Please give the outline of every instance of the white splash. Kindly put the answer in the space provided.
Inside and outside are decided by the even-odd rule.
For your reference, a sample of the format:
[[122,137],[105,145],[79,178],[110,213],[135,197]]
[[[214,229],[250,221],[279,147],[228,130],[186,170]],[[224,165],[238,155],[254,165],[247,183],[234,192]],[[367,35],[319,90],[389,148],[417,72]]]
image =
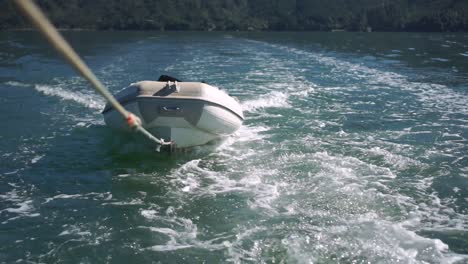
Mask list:
[[26,195],[14,189],[4,194],[1,194],[0,197],[3,201],[3,202],[7,202],[12,203],[13,206],[0,210],[0,215],[5,214],[11,214],[14,216],[3,221],[2,224],[5,224],[16,219],[24,217],[36,217],[41,215],[36,212],[35,213],[36,209],[33,204],[33,200],[29,199]]
[[10,86],[17,87],[29,87],[32,85],[24,83],[15,81],[7,81],[9,82],[5,82],[5,84]]
[[96,94],[89,92],[72,91],[64,89],[60,86],[40,85],[35,85],[34,88],[38,91],[46,95],[54,96],[58,97],[63,100],[72,101],[87,107],[91,109],[100,110],[104,107],[104,101]]
[[268,108],[289,108],[292,106],[288,102],[288,94],[283,92],[274,91],[264,95],[258,95],[256,99],[248,100],[242,103],[242,107],[244,111],[248,112],[252,112],[263,109]]

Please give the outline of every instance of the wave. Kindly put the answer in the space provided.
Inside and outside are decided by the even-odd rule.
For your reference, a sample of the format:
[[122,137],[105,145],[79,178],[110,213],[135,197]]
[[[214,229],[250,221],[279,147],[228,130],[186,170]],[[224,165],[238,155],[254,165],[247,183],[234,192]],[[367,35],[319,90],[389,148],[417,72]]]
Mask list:
[[[3,207],[6,206],[11,206],[0,210],[0,216],[4,216],[8,217],[0,223],[4,224],[16,220],[20,218],[28,217],[37,217],[41,214],[37,212],[37,208],[34,205],[34,201],[27,196],[26,192],[16,190],[15,188],[10,191],[0,195],[0,197],[2,200]],[[16,187],[15,184],[11,186]]]
[[435,58],[429,58],[433,61],[444,62],[448,62],[451,60],[443,58],[437,58],[439,57]]
[[4,84],[15,87],[30,87],[31,85],[29,84],[16,81],[8,81],[4,83]]
[[[168,251],[175,251],[188,248],[199,248],[206,249],[211,251],[216,250],[223,249],[224,245],[221,243],[216,243],[219,238],[204,240],[198,238],[199,232],[197,225],[193,223],[193,221],[187,218],[177,216],[174,207],[168,207],[165,211],[159,212],[153,209],[144,209],[140,210],[140,213],[147,221],[153,224],[149,226],[139,226],[138,229],[148,230],[153,233],[156,233],[159,238],[158,240],[165,241],[158,244],[143,248],[145,250],[161,252]],[[155,227],[153,226],[156,221],[161,227]]]
[[251,112],[267,108],[289,108],[292,106],[288,102],[288,96],[285,92],[274,91],[264,95],[258,95],[258,99],[249,100],[242,102],[242,107],[244,111]]
[[438,111],[449,113],[459,113],[468,114],[468,105],[464,102],[468,102],[468,96],[458,92],[442,84],[418,82],[409,80],[409,77],[395,72],[369,67],[364,64],[351,62],[317,52],[307,51],[276,44],[262,43],[272,48],[281,50],[297,56],[298,60],[302,61],[307,60],[314,61],[329,68],[330,74],[326,77],[344,84],[353,84],[347,88],[360,89],[360,85],[354,85],[357,82],[362,85],[366,85],[372,88],[381,90],[392,89],[397,89],[411,93],[414,96],[422,103],[425,108],[433,110],[435,106]]
[[[288,252],[284,260],[292,258],[299,262],[315,261],[320,262],[333,260],[343,262],[358,259],[382,263],[407,262],[420,263],[436,261],[450,263],[466,259],[465,256],[449,252],[448,246],[439,239],[427,238],[416,233],[413,228],[424,226],[421,219],[425,218],[430,222],[436,219],[428,214],[440,215],[433,205],[423,209],[418,207],[418,202],[407,196],[395,192],[391,184],[397,177],[389,168],[372,165],[352,157],[340,156],[333,156],[325,152],[308,154],[302,153],[285,155],[274,163],[284,171],[293,171],[296,166],[311,168],[306,172],[286,176],[288,185],[281,185],[277,198],[268,202],[268,206],[273,208],[274,217],[266,219],[264,223],[239,226],[236,230],[235,240],[230,242],[231,246],[228,250],[230,258],[235,262],[268,260],[268,255],[262,250],[270,246]],[[411,215],[403,221],[394,215],[397,210]],[[285,224],[283,221],[274,219],[302,219],[302,221]],[[430,182],[424,180],[417,189],[423,192]],[[255,251],[254,247],[248,246],[251,242],[258,244],[260,251]],[[340,252],[340,256],[332,259],[336,252]],[[445,221],[454,222],[445,218]],[[327,225],[321,225],[325,221]]]
[[96,94],[89,92],[73,91],[67,90],[63,88],[59,85],[55,86],[47,85],[42,85],[38,84],[33,87],[38,91],[46,95],[53,96],[57,97],[63,100],[75,102],[88,108],[96,110],[102,110],[105,104],[104,100],[103,100]]

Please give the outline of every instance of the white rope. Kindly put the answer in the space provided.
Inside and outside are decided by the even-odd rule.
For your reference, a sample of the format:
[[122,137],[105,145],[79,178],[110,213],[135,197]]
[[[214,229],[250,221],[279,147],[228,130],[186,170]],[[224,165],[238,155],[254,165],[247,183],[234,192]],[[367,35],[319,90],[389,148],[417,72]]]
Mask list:
[[160,145],[169,145],[173,142],[166,142],[162,139],[158,139],[142,127],[140,119],[132,113],[128,111],[119,103],[99,80],[84,62],[50,22],[36,4],[31,1],[33,0],[15,0],[16,4],[31,21],[36,28],[41,32],[55,49],[87,80],[91,83],[94,88],[108,101],[116,111],[118,111],[127,122],[130,127],[140,132],[151,140]]

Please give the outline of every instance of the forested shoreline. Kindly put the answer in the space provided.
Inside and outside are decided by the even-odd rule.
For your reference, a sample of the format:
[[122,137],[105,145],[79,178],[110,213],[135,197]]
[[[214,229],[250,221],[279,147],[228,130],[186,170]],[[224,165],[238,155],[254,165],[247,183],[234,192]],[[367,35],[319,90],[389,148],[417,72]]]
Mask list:
[[[64,29],[117,30],[156,30],[161,31],[184,30],[219,31],[334,31],[338,30],[357,31],[468,31],[468,0],[330,0],[326,1],[320,0],[93,0],[40,0],[36,1],[45,11],[57,27]],[[31,28],[29,23],[19,15],[11,0],[0,1],[0,29],[6,30]]]

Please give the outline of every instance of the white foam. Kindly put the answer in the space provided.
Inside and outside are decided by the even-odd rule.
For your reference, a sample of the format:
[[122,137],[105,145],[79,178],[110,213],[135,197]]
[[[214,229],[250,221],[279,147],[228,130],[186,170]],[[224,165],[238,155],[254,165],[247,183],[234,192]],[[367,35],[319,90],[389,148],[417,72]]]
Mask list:
[[151,220],[159,218],[158,217],[158,211],[151,209],[149,210],[142,210],[141,209],[140,214],[147,219]]
[[225,175],[219,174],[206,168],[202,168],[199,164],[201,160],[193,160],[186,163],[172,173],[174,179],[170,181],[176,186],[177,190],[194,195],[203,195],[221,193],[239,190],[241,189],[236,186],[236,181],[230,179]]
[[0,214],[5,212],[8,213],[16,215],[6,220],[1,223],[5,224],[16,219],[24,217],[36,217],[41,215],[35,212],[35,208],[33,204],[33,200],[28,199],[28,197],[23,197],[26,195],[18,193],[15,189],[11,190],[11,191],[4,194],[0,195],[0,198],[5,202],[12,202],[14,207],[10,207],[0,210]]
[[[461,103],[468,100],[443,85],[413,82],[407,76],[341,60],[332,56],[267,44],[273,49],[267,50],[262,46],[262,52],[255,56],[256,67],[246,75],[256,88],[254,93],[243,93],[245,111],[253,116],[241,130],[206,157],[189,161],[170,171],[169,197],[176,197],[170,213],[152,207],[141,211],[141,216],[151,224],[150,230],[167,239],[146,249],[158,251],[182,250],[186,248],[223,249],[231,262],[312,262],[350,262],[354,260],[363,260],[371,262],[400,262],[404,263],[445,262],[461,258],[451,253],[441,240],[422,237],[417,232],[433,228],[438,231],[451,229],[455,231],[466,229],[466,216],[453,210],[449,200],[443,199],[432,189],[434,179],[417,175],[408,179],[400,179],[399,171],[415,168],[416,174],[428,167],[423,158],[415,157],[414,146],[389,142],[405,133],[424,133],[430,129],[389,132],[385,135],[371,133],[355,134],[343,130],[342,121],[330,120],[305,121],[311,128],[320,129],[329,125],[338,128],[333,135],[324,139],[313,134],[293,140],[276,142],[275,124],[260,125],[266,119],[273,120],[281,115],[280,108],[289,108],[299,99],[320,89],[319,93],[346,94],[361,90],[363,85],[375,92],[394,90],[416,97],[425,109],[435,109],[445,112],[455,111],[462,112],[467,108]],[[200,241],[201,233],[177,217],[178,206],[198,197],[210,198],[231,192],[239,194],[260,220],[241,223],[222,242]],[[336,89],[311,85],[300,79],[301,75],[308,76],[315,70],[303,66],[300,72],[290,72],[298,65],[308,65],[312,63],[326,70],[329,81],[347,83],[351,81],[353,85],[330,84]],[[265,60],[280,48],[298,60],[275,59],[271,61]],[[353,154],[336,154],[347,153],[346,149],[323,151],[330,146],[334,147],[344,143],[351,147]],[[463,140],[450,130],[440,138],[450,140]],[[278,108],[279,116],[268,116],[264,111],[270,108]],[[271,251],[283,252],[284,259],[271,259]],[[395,114],[393,118],[400,121],[409,120],[408,116]],[[338,113],[347,107],[336,103]],[[372,104],[372,100],[361,99],[361,104]],[[335,255],[335,260],[326,258]]]
[[36,155],[31,161],[32,164],[36,163],[46,155]]
[[44,203],[48,203],[54,200],[61,199],[85,199],[100,200],[104,200],[106,201],[112,199],[112,194],[109,192],[100,193],[90,192],[92,193],[82,194],[59,194],[45,199]]
[[[325,152],[311,154],[298,154],[283,156],[278,162],[278,166],[295,166],[295,164],[302,164],[311,163],[321,167],[319,172],[306,177],[307,181],[292,182],[290,186],[281,192],[279,200],[284,199],[285,194],[293,195],[295,193],[310,193],[310,200],[301,196],[301,204],[291,204],[294,208],[287,208],[287,214],[310,214],[317,215],[324,214],[330,217],[346,218],[347,223],[364,209],[378,207],[380,211],[375,211],[364,217],[365,221],[370,221],[375,225],[380,225],[399,229],[394,233],[376,231],[374,235],[378,242],[381,233],[385,233],[388,239],[394,240],[397,244],[376,246],[373,242],[359,235],[354,236],[361,243],[369,243],[369,249],[373,249],[374,253],[367,255],[372,256],[381,249],[397,248],[397,251],[391,250],[386,251],[393,259],[400,255],[406,260],[419,261],[435,255],[438,259],[445,260],[452,255],[447,252],[447,245],[436,239],[424,238],[405,228],[411,221],[411,229],[420,228],[430,222],[439,231],[447,228],[447,223],[453,225],[454,230],[464,230],[466,226],[466,216],[457,213],[446,205],[449,204],[438,198],[437,194],[431,194],[432,200],[427,201],[426,205],[417,205],[413,198],[397,193],[392,193],[391,188],[387,187],[390,179],[394,179],[396,175],[388,168],[380,167],[363,162],[351,157],[334,157]],[[402,210],[411,214],[411,218],[401,226],[398,221],[388,223],[381,215],[386,209],[396,205]],[[420,181],[416,181],[414,186],[418,192],[422,192],[423,197],[427,197],[424,191],[432,187],[432,179],[424,178]],[[388,151],[373,149],[372,151],[379,155],[389,155]],[[353,243],[347,236],[341,235],[344,243]],[[343,245],[347,255],[354,250]],[[301,251],[306,254],[311,251],[309,246]],[[390,163],[394,158],[398,159],[402,157],[390,155]],[[404,234],[409,236],[401,239],[396,234]],[[360,224],[350,224],[349,226],[354,228]],[[317,210],[323,205],[326,211]],[[326,230],[324,235],[330,235],[330,231]],[[324,244],[330,247],[330,240]],[[424,221],[415,221],[415,219],[424,219]],[[332,248],[331,252],[335,252]]]
[[274,91],[264,95],[258,95],[256,99],[248,100],[243,102],[242,105],[243,110],[247,112],[251,112],[267,108],[289,108],[292,106],[288,102],[288,96],[285,92]]
[[7,85],[17,87],[29,87],[32,85],[28,84],[15,81],[8,81],[4,83]]
[[40,85],[35,85],[34,88],[38,91],[46,95],[55,96],[60,98],[63,100],[72,101],[78,103],[91,109],[100,110],[104,107],[104,101],[96,94],[89,92],[72,91],[64,89],[60,86]]
[[217,238],[205,241],[199,239],[198,236],[199,231],[196,224],[195,224],[189,219],[177,216],[173,207],[169,207],[164,214],[159,214],[158,211],[151,209],[141,210],[140,212],[152,225],[148,227],[144,226],[139,227],[159,234],[166,238],[166,242],[164,243],[155,245],[145,248],[146,250],[155,251],[175,251],[187,248],[201,248],[211,250],[218,250],[224,247],[223,244],[213,243],[220,239]]
[[19,170],[20,172],[20,169],[16,169],[18,170],[15,170],[8,172],[3,173],[3,175],[9,175],[16,174]]
[[6,211],[12,213],[21,214],[25,214],[30,212],[33,208],[32,204],[32,200],[28,200],[16,204],[16,206],[20,206],[16,208],[8,208],[4,209],[1,211],[0,212]]
[[[262,43],[265,45],[291,53],[298,55],[303,60],[309,59],[331,68],[330,71],[330,79],[336,78],[343,82],[351,82],[358,80],[366,84],[378,85],[378,89],[401,89],[412,93],[418,97],[419,99],[427,108],[432,109],[435,104],[438,110],[452,113],[457,111],[468,115],[468,105],[464,102],[468,102],[468,96],[450,89],[446,86],[437,84],[415,82],[409,81],[407,77],[390,71],[384,71],[377,69],[368,67],[364,65],[345,61],[330,56],[326,56],[322,54],[274,44]],[[444,61],[447,59],[441,58],[434,58],[440,61]],[[355,86],[355,89],[360,89],[360,86]]]
[[57,235],[60,236],[71,236],[69,235],[76,236],[85,237],[89,237],[93,234],[89,231],[82,231],[83,227],[81,227],[78,225],[69,225],[68,224],[64,225],[65,228],[67,228]]
[[452,113],[460,112],[468,115],[468,106],[466,103],[468,100],[468,96],[461,93],[455,92],[446,86],[444,85],[424,83],[413,82],[404,84],[403,88],[407,89],[413,92],[418,96],[420,100],[427,108],[432,109],[436,108],[438,111]]
[[398,53],[398,54],[393,53],[391,54],[386,54],[385,57],[391,58],[395,58],[403,56],[402,55]]
[[47,198],[46,199],[44,203],[48,203],[54,200],[59,199],[69,199],[84,198],[84,196],[79,194],[72,195],[66,194],[60,194],[55,196]]
[[4,194],[0,194],[0,198],[1,198],[6,201],[12,201],[14,202],[21,201],[21,199],[16,190],[11,190],[11,191]]
[[395,168],[401,170],[407,169],[412,166],[414,166],[421,167],[422,165],[420,162],[410,158],[402,156],[403,155],[396,154],[389,151],[380,147],[375,147],[368,149],[368,153],[372,155],[381,156],[382,156],[387,164],[387,166]]
[[125,201],[111,202],[107,203],[103,203],[103,205],[114,205],[121,206],[136,205],[140,205],[144,204],[143,200],[139,198],[133,198],[135,199],[130,199]]
[[190,248],[194,246],[192,245],[181,245],[177,244],[174,242],[171,241],[167,243],[169,244],[163,245],[159,245],[151,246],[149,249],[153,251],[175,251],[181,249]]
[[233,144],[238,143],[252,143],[262,141],[266,136],[264,132],[268,131],[271,129],[270,128],[263,126],[254,126],[242,125],[238,131],[236,131],[234,135],[228,138],[220,145],[219,149],[225,149],[231,147]]
[[441,58],[431,58],[432,61],[446,62],[451,61],[449,59]]

